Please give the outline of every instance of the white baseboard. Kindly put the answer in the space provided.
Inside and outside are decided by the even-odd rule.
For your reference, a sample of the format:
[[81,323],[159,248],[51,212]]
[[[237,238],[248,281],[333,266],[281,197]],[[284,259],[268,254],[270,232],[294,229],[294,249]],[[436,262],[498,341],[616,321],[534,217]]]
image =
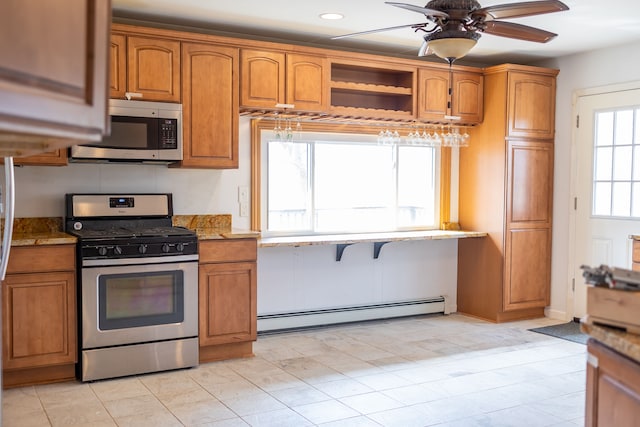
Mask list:
[[257,320],[257,332],[299,328],[370,320],[438,313],[447,313],[450,307],[446,307],[446,298],[441,296],[434,298],[359,306],[342,307],[326,309],[258,315]]
[[567,322],[571,320],[572,320],[568,315],[566,311],[557,310],[547,307],[544,311],[545,317],[558,320],[567,321]]

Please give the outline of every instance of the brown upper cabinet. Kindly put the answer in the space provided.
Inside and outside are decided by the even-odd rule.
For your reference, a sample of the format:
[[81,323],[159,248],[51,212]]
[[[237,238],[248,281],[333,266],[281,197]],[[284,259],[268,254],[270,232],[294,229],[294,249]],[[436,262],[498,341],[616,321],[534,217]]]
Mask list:
[[241,97],[240,102],[242,107],[275,109],[277,104],[291,104],[296,111],[308,111],[319,112],[327,110],[328,100],[328,60],[321,56],[293,53],[247,49],[241,49]]
[[556,80],[554,76],[537,74],[536,72],[520,72],[514,71],[509,73],[508,80],[509,101],[508,106],[508,137],[524,137],[540,139],[554,139],[554,133]]
[[107,71],[109,24],[111,19],[110,1],[84,0],[61,0],[57,2],[26,2],[18,0],[5,0],[0,18],[2,33],[0,40],[0,137],[0,151],[3,156],[24,156],[50,151],[75,144],[81,141],[99,141],[108,128],[106,112],[107,94]]
[[180,102],[181,98],[180,89],[180,41],[159,38],[142,36],[128,36],[117,33],[111,35],[110,56],[111,61],[110,70],[110,98],[124,98],[127,92],[139,93],[143,96],[137,99],[166,102]]
[[476,124],[481,122],[483,118],[483,77],[480,72],[454,71],[432,68],[419,68],[418,73],[418,119],[436,122],[447,121],[450,116],[452,121],[464,124]]
[[68,160],[67,149],[59,149],[54,151],[48,152],[26,157],[18,157],[14,158],[14,164],[22,166],[64,166],[68,165]]
[[239,93],[238,73],[239,55],[238,48],[212,44],[184,42],[182,48],[183,138],[183,159],[180,163],[180,167],[201,168],[238,168],[238,133],[239,114],[238,103]]

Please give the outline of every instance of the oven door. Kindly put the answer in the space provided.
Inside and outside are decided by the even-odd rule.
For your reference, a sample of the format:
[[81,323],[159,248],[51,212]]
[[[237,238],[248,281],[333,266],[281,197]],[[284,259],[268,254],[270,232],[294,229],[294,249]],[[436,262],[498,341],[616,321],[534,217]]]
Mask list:
[[[198,270],[197,255],[185,256],[112,260],[100,260],[98,266],[87,266],[87,261],[83,263],[81,283],[81,324],[82,350],[87,349],[192,337],[198,337]],[[104,265],[105,262],[110,263],[127,265]]]

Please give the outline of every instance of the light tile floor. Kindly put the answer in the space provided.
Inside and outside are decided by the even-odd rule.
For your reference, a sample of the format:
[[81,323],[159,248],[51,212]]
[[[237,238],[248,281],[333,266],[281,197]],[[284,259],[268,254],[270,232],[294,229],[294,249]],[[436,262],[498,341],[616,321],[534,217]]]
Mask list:
[[438,315],[354,324],[258,337],[253,358],[204,364],[196,368],[87,383],[73,382],[5,390],[3,394],[3,427],[58,426],[214,426],[219,427],[254,426],[397,427],[426,426],[468,427],[480,426],[563,427],[584,425],[586,346],[528,331],[529,328],[559,323],[551,318],[496,324],[455,314],[447,316]]

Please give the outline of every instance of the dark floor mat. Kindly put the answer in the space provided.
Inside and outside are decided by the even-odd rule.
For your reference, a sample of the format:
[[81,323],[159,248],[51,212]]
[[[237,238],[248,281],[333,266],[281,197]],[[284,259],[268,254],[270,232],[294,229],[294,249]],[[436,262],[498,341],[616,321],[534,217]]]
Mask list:
[[580,323],[572,321],[567,323],[538,328],[528,329],[531,331],[563,339],[582,344],[586,344],[588,337],[588,335],[580,331]]

